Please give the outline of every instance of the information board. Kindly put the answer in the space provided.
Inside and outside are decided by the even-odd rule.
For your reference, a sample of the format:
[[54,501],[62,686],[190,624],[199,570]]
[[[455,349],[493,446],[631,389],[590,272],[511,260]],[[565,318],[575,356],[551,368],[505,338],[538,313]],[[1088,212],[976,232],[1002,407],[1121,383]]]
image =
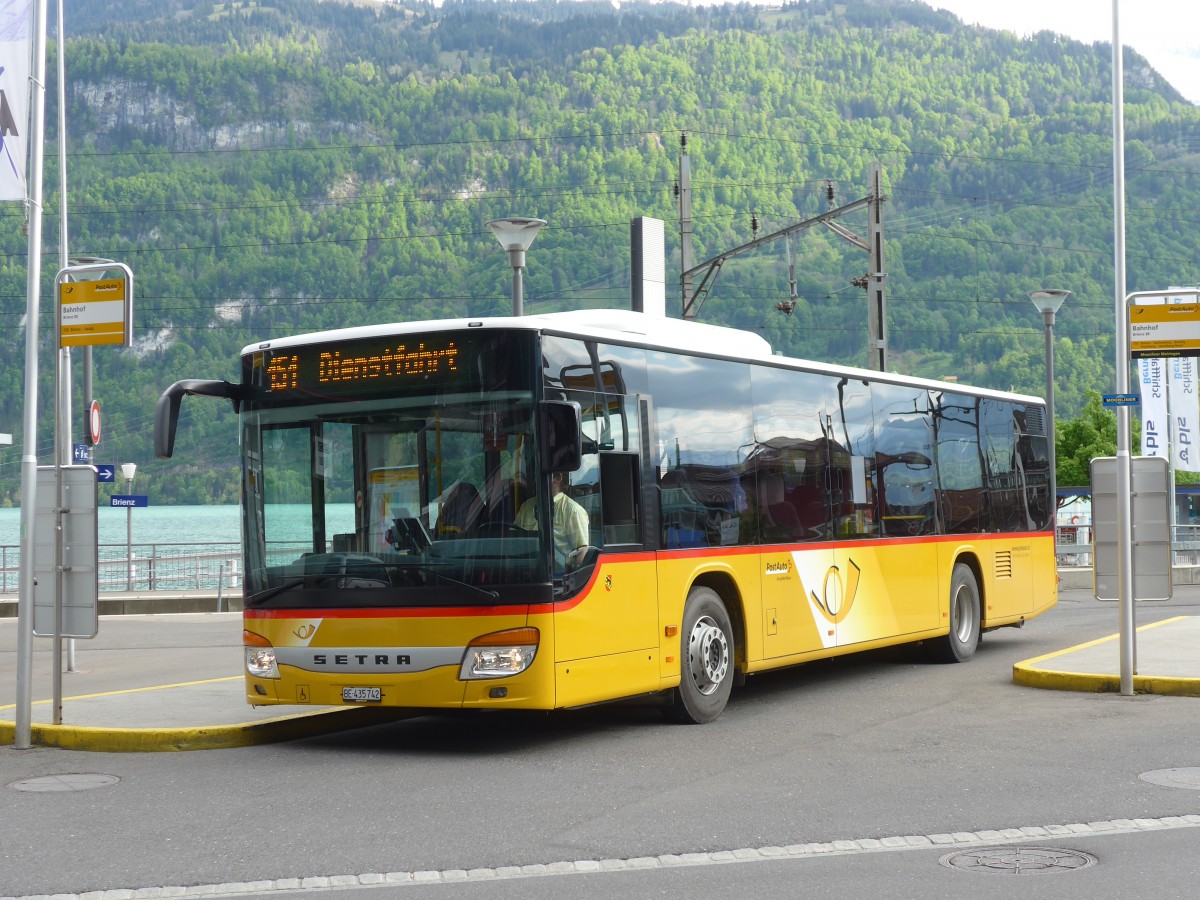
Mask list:
[[1134,304],[1129,306],[1130,338],[1130,354],[1133,359],[1156,357],[1200,356],[1200,304]]
[[126,280],[122,279],[108,279],[95,281],[73,281],[58,284],[60,345],[64,347],[129,343],[131,320],[129,297]]

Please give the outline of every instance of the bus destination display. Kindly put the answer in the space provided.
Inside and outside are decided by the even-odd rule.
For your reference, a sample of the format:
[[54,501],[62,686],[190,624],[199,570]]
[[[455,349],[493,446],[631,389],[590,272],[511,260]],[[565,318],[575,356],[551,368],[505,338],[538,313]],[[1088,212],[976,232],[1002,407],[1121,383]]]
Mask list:
[[427,389],[431,383],[453,383],[460,374],[460,349],[457,341],[450,338],[416,338],[409,340],[395,338],[385,341],[356,341],[345,345],[327,344],[311,347],[290,348],[273,353],[256,353],[253,365],[265,367],[262,385],[266,396],[284,398],[297,394],[337,397],[348,397],[402,389],[405,384],[416,383]]

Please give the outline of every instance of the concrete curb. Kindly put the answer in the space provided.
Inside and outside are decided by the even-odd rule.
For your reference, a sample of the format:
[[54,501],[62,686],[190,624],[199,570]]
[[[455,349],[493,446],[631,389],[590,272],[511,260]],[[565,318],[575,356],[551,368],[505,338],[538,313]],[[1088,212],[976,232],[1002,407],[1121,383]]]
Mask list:
[[[1031,666],[1036,660],[1014,664],[1013,682],[1018,685],[1043,689],[1100,693],[1120,693],[1120,674],[1103,674],[1040,670]],[[1200,697],[1200,679],[1168,678],[1157,676],[1144,676],[1134,674],[1133,686],[1136,693],[1169,696]]]
[[[1085,672],[1056,669],[1043,664],[1087,649],[1120,640],[1119,633],[1106,637],[1048,654],[1015,663],[1013,667],[1013,680],[1015,684],[1042,689],[1103,693],[1119,693],[1121,688],[1119,672]],[[1133,674],[1133,689],[1137,693],[1171,696],[1200,697],[1200,678]],[[1189,617],[1176,617],[1140,627],[1138,633],[1180,621]]]
[[[243,596],[240,590],[224,592],[219,601],[216,591],[153,591],[103,593],[99,595],[97,609],[99,615],[134,615],[182,613],[240,612],[243,608]],[[18,614],[18,598],[11,594],[0,595],[0,619],[16,618]]]
[[[333,708],[285,716],[269,720],[225,725],[182,728],[110,728],[74,725],[31,724],[31,742],[36,746],[95,752],[150,752],[224,749],[281,742],[333,733],[403,720],[416,715],[411,710],[360,708]],[[0,746],[15,744],[16,722],[0,720]]]

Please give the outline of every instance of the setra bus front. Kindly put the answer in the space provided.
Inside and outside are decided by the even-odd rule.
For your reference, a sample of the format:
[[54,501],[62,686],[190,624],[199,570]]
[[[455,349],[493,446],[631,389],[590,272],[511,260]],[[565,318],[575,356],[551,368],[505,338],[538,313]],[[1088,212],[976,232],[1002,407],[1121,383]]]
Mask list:
[[553,602],[567,584],[586,578],[595,554],[569,559],[555,551],[547,486],[551,471],[571,471],[581,463],[579,406],[542,396],[535,330],[459,329],[420,333],[399,327],[355,329],[254,345],[242,353],[242,383],[184,380],[160,397],[155,446],[160,457],[171,456],[180,401],[185,393],[227,397],[240,412],[242,523],[245,560],[244,637],[247,701],[252,704],[370,705],[423,708],[497,707],[549,709],[555,707]]

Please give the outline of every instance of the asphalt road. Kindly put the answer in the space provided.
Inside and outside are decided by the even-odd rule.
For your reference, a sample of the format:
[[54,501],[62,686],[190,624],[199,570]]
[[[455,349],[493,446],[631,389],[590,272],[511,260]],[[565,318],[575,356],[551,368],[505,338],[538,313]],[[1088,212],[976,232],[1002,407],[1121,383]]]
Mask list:
[[[1200,768],[1200,699],[1079,694],[1018,687],[1011,680],[1012,663],[1116,632],[1117,610],[1080,592],[1065,592],[1058,608],[1025,628],[987,634],[974,661],[958,666],[930,665],[909,649],[878,652],[757,677],[737,691],[722,719],[703,727],[665,724],[653,704],[640,702],[555,714],[439,715],[286,744],[192,753],[110,754],[0,747],[0,897],[189,885],[191,893],[296,897],[345,886],[351,897],[614,897],[978,896],[1193,896],[1200,871],[1200,790],[1160,786],[1138,777],[1152,770]],[[947,854],[980,846],[937,845],[944,835],[1030,834],[1027,846],[1094,854],[1095,864],[1028,867],[1020,874],[992,868],[951,869],[939,862]],[[235,616],[215,616],[188,636],[161,618],[128,621],[165,654],[204,654],[219,670],[229,646],[236,667],[240,624]],[[29,793],[10,787],[25,778],[70,774],[113,775],[114,784],[87,790]],[[1169,605],[1139,608],[1139,625],[1174,615],[1200,615],[1200,590],[1187,588]],[[405,887],[364,885],[388,873],[410,873]],[[96,664],[120,666],[118,648]],[[1104,832],[1065,826],[1103,822]],[[737,850],[756,850],[753,861],[739,862]],[[813,842],[829,850],[795,851]],[[790,846],[791,857],[766,858]],[[587,872],[600,864],[623,871]]]

